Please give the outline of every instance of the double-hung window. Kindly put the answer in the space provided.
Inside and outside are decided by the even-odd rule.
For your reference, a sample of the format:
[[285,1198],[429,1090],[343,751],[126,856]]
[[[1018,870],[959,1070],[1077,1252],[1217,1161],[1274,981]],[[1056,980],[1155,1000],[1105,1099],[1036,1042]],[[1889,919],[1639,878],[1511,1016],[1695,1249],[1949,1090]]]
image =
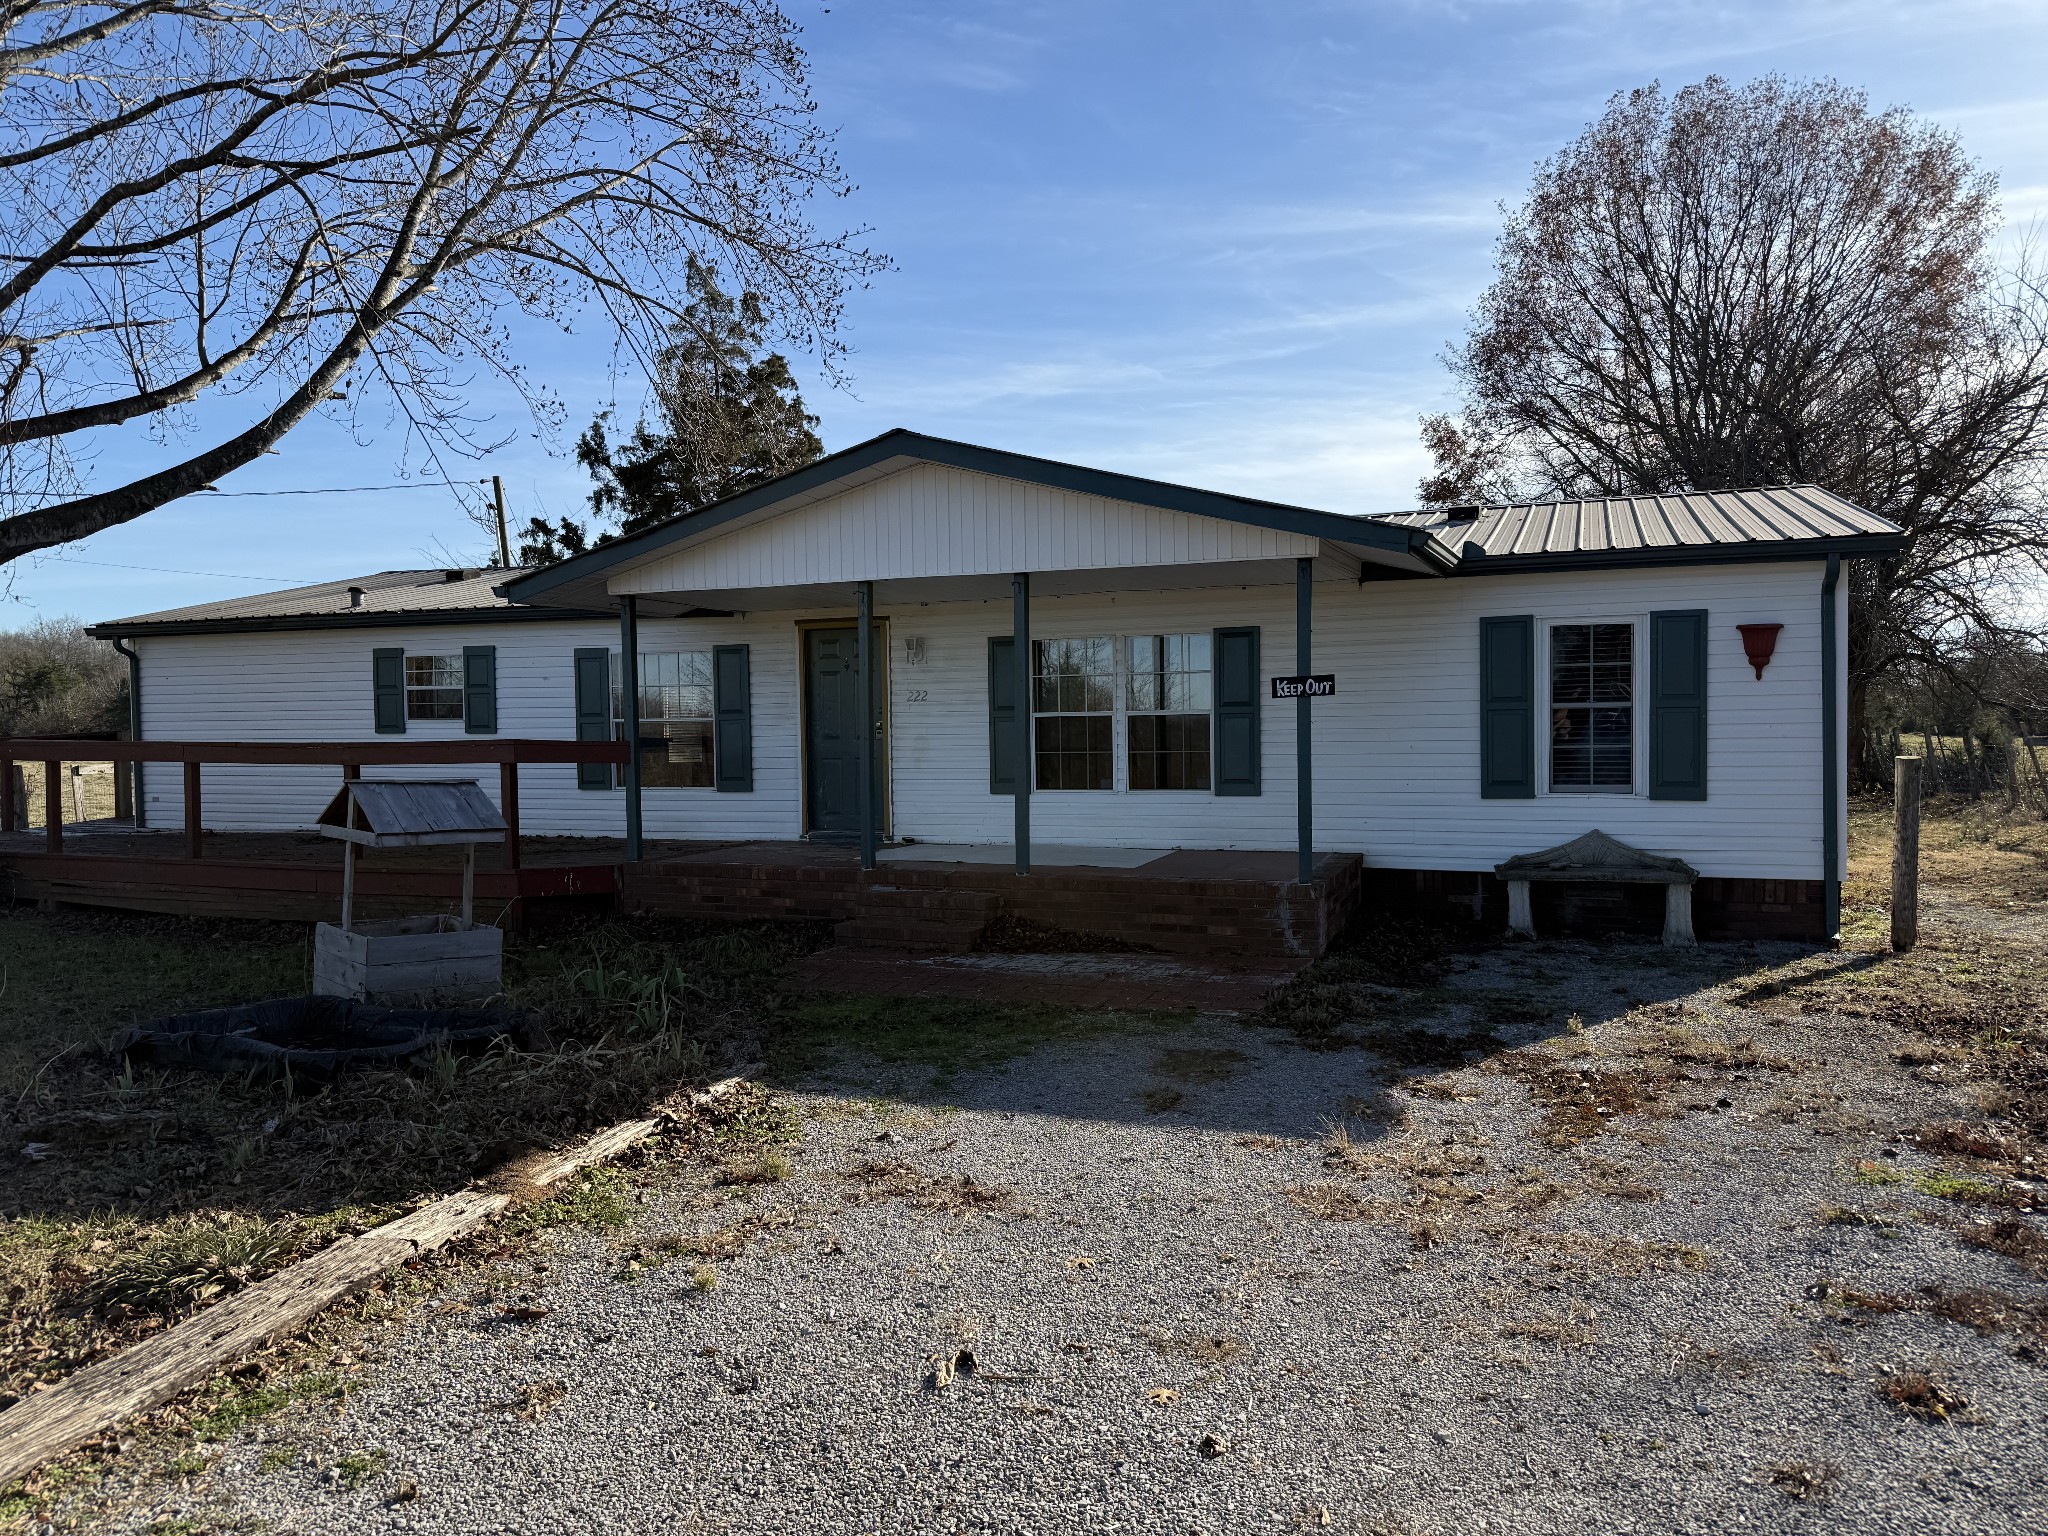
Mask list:
[[450,655],[405,655],[404,660],[405,690],[405,716],[407,720],[464,720],[464,664],[462,654]]
[[1210,634],[1127,636],[1126,712],[1127,786],[1130,790],[1211,790],[1211,714],[1213,699]]
[[1032,705],[1035,787],[1041,790],[1110,790],[1115,787],[1114,714],[1115,703],[1114,644],[1109,637],[1034,640]]
[[1635,789],[1634,627],[1633,623],[1556,623],[1549,627],[1548,675],[1550,712],[1549,787],[1554,792],[1630,794]]
[[1040,790],[1211,790],[1213,675],[1211,635],[1199,633],[1046,639],[1033,642],[1032,736],[1035,787]]
[[[708,787],[713,785],[713,696],[711,651],[638,654],[640,766],[642,787]],[[619,656],[611,657],[613,739],[624,740],[624,694]],[[615,773],[617,783],[624,784],[623,765]]]

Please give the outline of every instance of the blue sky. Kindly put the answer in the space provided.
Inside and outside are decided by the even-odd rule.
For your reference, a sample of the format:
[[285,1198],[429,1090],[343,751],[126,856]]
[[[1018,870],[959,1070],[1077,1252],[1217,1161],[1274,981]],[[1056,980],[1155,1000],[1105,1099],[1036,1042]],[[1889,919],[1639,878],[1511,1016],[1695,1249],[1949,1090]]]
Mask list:
[[[1120,470],[1352,513],[1410,506],[1423,465],[1415,418],[1452,402],[1438,357],[1486,281],[1500,203],[1519,199],[1535,160],[1575,135],[1613,92],[1656,79],[1675,87],[1709,74],[1831,76],[1952,127],[2001,180],[2014,236],[2048,213],[2048,6],[2037,0],[1779,0],[1768,4],[1531,0],[1130,4],[1104,0],[915,5],[883,0],[785,0],[808,34],[816,91],[859,193],[821,214],[867,223],[897,266],[848,305],[852,383],[836,390],[797,361],[829,450],[897,425]],[[444,489],[192,499],[14,569],[5,627],[63,614],[94,620],[297,583],[483,555],[485,544]],[[566,451],[584,420],[614,400],[629,417],[642,399],[639,379],[616,376],[602,329],[587,322],[570,335],[529,330],[530,359],[566,405],[569,430],[550,442],[511,398],[484,390],[472,398],[513,441],[453,474],[504,475],[514,518],[579,512],[588,486]],[[372,413],[355,428],[315,422],[222,488],[237,492],[390,484],[401,479],[401,435]]]

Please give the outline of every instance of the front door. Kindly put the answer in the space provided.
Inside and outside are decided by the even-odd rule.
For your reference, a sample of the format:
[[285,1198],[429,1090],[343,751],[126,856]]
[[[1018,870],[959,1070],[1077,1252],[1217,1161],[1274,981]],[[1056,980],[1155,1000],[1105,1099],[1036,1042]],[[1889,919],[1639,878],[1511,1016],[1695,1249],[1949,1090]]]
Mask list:
[[[858,790],[861,710],[858,687],[856,626],[815,626],[803,630],[806,832],[822,840],[856,839],[860,829]],[[877,833],[884,831],[884,768],[887,758],[878,718],[873,791]],[[873,695],[879,703],[887,695],[880,672],[883,651],[882,626],[875,626],[872,653],[878,674]]]

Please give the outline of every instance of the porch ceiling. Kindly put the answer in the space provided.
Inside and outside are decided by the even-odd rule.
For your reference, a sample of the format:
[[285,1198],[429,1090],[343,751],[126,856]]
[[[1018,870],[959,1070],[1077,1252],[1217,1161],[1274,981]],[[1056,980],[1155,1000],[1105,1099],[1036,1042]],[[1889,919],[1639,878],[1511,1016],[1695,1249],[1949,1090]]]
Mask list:
[[[1285,558],[1030,573],[1033,599],[1101,594],[1292,585],[1295,579],[1295,559]],[[855,595],[852,583],[820,583],[796,586],[712,589],[636,594],[638,611],[645,617],[678,617],[710,612],[754,613],[851,610]],[[875,579],[874,592],[878,614],[889,608],[945,603],[1010,601],[1011,576],[1003,574]],[[1314,558],[1317,582],[1356,582],[1361,562],[1349,552],[1326,547]]]

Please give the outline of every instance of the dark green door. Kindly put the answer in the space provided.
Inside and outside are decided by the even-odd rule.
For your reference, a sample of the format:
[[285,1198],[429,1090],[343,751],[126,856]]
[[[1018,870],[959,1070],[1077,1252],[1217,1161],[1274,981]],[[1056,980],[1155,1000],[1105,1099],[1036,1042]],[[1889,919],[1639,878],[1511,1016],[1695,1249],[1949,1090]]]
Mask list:
[[[804,631],[804,701],[806,828],[812,835],[832,839],[857,837],[860,829],[858,789],[861,711],[857,685],[857,632],[852,625],[841,628],[812,628]],[[881,754],[878,750],[874,786],[877,830],[882,830]]]

